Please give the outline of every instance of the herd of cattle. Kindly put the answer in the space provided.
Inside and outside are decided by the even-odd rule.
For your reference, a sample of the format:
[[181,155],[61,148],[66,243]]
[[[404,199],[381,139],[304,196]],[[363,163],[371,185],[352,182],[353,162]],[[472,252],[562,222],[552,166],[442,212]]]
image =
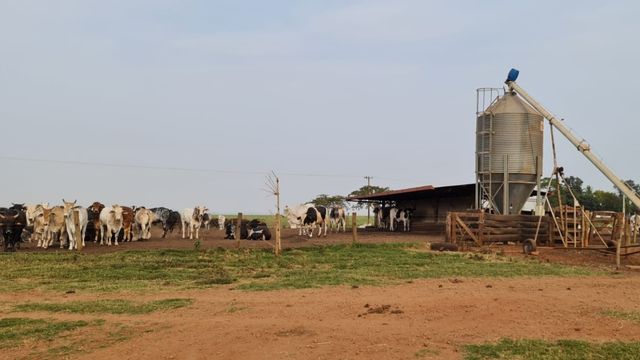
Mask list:
[[[267,224],[258,220],[243,220],[238,235],[237,226],[237,219],[227,219],[221,214],[215,220],[206,207],[200,206],[185,209],[179,212],[163,207],[151,208],[115,205],[109,206],[96,202],[85,208],[63,199],[63,205],[50,207],[47,203],[34,205],[14,204],[8,208],[0,208],[0,234],[3,241],[5,251],[15,251],[21,241],[37,242],[37,247],[48,248],[58,241],[61,248],[77,249],[79,240],[84,247],[85,239],[92,239],[102,245],[118,245],[118,240],[125,241],[147,240],[151,238],[151,224],[162,225],[162,239],[180,223],[182,231],[182,238],[199,239],[199,228],[209,229],[211,224],[217,225],[219,229],[225,231],[225,239],[234,239],[238,236],[242,239],[261,240],[271,240],[271,233]],[[346,209],[342,207],[327,207],[310,204],[302,204],[291,207],[286,207],[284,212],[290,227],[299,229],[299,235],[313,236],[314,231],[318,227],[318,236],[327,236],[327,229],[346,232]],[[409,230],[411,210],[392,207],[375,208],[378,226],[384,229],[395,230],[395,224],[403,223],[404,232]]]
[[[96,202],[85,208],[63,199],[63,205],[50,207],[46,203],[34,205],[14,204],[9,208],[0,208],[0,229],[5,251],[14,251],[18,245],[25,237],[30,242],[37,242],[38,247],[47,248],[58,240],[62,249],[66,244],[70,250],[77,249],[79,240],[85,246],[85,238],[93,239],[95,243],[100,239],[100,245],[117,245],[120,237],[124,241],[145,240],[151,238],[151,224],[161,224],[163,231],[163,239],[180,221],[182,229],[182,237],[185,238],[187,232],[190,239],[199,238],[199,228],[204,227],[209,228],[211,220],[206,207],[198,206],[178,212],[162,207],[148,209],[144,207],[131,207],[116,205],[109,206]],[[225,221],[223,215],[219,220]]]

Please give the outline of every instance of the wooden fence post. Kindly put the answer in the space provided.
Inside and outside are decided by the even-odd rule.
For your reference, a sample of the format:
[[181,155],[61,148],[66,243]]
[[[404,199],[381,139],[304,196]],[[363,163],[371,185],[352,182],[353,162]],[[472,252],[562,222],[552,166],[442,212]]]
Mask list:
[[357,241],[357,214],[356,212],[352,212],[352,243],[356,243]]
[[78,251],[82,251],[83,249],[83,240],[85,240],[81,238],[82,234],[81,233],[81,228],[79,218],[79,210],[73,210],[73,217],[75,229],[73,229],[75,233],[76,242]]
[[281,254],[281,231],[280,216],[279,211],[276,215],[275,219],[276,223],[275,230],[275,243],[276,241],[275,248],[275,255],[278,256]]
[[242,230],[241,232],[242,220],[242,216],[243,216],[242,212],[239,212],[237,218],[237,222],[235,234],[236,236],[236,246],[239,250],[240,246],[240,241]]

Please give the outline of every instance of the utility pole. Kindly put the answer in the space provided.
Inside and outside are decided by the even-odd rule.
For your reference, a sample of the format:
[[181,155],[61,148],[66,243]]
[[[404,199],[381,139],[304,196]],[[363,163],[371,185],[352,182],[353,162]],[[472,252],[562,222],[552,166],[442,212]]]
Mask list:
[[[368,201],[367,206],[367,225],[370,225],[370,204]],[[371,179],[374,177],[370,176],[365,176],[364,177],[367,181],[367,185],[369,191]]]

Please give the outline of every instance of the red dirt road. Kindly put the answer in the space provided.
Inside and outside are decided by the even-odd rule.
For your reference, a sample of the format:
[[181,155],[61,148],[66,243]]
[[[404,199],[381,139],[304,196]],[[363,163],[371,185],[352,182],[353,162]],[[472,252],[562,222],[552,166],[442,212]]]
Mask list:
[[[612,309],[637,310],[640,297],[640,276],[627,275],[620,277],[501,279],[445,279],[417,281],[395,286],[354,288],[342,286],[319,289],[254,292],[236,291],[231,285],[214,289],[157,294],[136,299],[147,300],[171,297],[187,297],[195,299],[194,304],[187,308],[148,315],[94,316],[135,327],[139,330],[129,339],[90,353],[70,356],[80,359],[412,359],[420,350],[425,358],[450,359],[462,358],[461,349],[464,344],[498,340],[503,337],[545,339],[580,339],[592,341],[640,341],[640,324],[602,316],[601,311]],[[14,316],[42,316],[66,319],[86,319],[92,316],[37,314],[14,314]],[[50,302],[91,298],[86,296],[60,295],[47,297]],[[14,358],[5,349],[2,358]],[[98,344],[105,339],[93,336]],[[381,305],[389,305],[389,309],[381,310]],[[0,299],[10,300],[3,294]]]
[[[0,304],[39,300],[57,302],[106,298],[120,298],[141,301],[179,297],[194,299],[194,303],[186,308],[145,315],[73,315],[42,313],[11,313],[1,310],[1,316],[84,320],[105,319],[108,324],[121,324],[134,331],[128,339],[109,342],[109,333],[98,334],[81,329],[72,333],[71,339],[82,339],[92,344],[84,347],[87,352],[68,356],[73,359],[376,359],[460,359],[462,348],[465,344],[497,341],[501,338],[562,339],[579,339],[593,341],[640,341],[640,324],[603,316],[605,310],[640,311],[640,275],[632,270],[613,275],[613,257],[595,252],[579,253],[542,248],[539,257],[543,261],[548,261],[597,266],[612,271],[610,276],[595,277],[488,279],[449,279],[419,280],[395,286],[354,288],[343,286],[318,289],[253,292],[237,291],[232,284],[204,290],[175,291],[143,295],[120,293],[104,295],[93,294],[17,293],[0,295]],[[116,247],[88,245],[86,253],[100,253],[129,249],[162,248],[193,248],[193,241],[174,238],[129,243]],[[441,241],[441,237],[416,234],[362,233],[359,242],[382,242]],[[284,237],[284,247],[303,246],[350,241],[350,233],[313,240],[300,239],[289,230]],[[202,241],[202,247],[235,247],[235,241],[222,240],[222,234],[212,230],[211,237]],[[12,359],[31,354],[32,348],[27,344],[2,351],[0,359]],[[522,256],[517,246],[497,248],[512,256]],[[269,245],[256,241],[241,241],[241,247],[264,247]],[[63,345],[68,338],[54,341],[49,346]]]

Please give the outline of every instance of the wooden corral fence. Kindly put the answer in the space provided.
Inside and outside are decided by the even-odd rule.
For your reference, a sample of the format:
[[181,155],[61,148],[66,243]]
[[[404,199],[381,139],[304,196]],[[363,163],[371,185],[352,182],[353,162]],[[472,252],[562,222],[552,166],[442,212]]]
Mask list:
[[479,211],[453,212],[448,213],[446,220],[445,231],[447,241],[461,246],[470,245],[480,246],[493,243],[521,242],[527,239],[537,239],[537,245],[580,248],[597,247],[615,247],[616,243],[621,241],[623,246],[638,244],[638,231],[631,228],[622,213],[606,211],[584,211],[578,207],[565,206],[561,208],[554,208],[554,212],[541,217],[533,215],[502,215],[490,214]]
[[549,243],[552,241],[551,234],[551,223],[549,218],[545,217],[541,218],[534,215],[501,215],[489,214],[479,211],[470,211],[468,212],[452,212],[448,213],[446,221],[446,237],[448,242],[452,242],[462,246],[467,245],[473,245],[480,246],[491,243],[521,242],[523,240],[535,237],[539,221],[542,219],[538,233],[538,243]]

